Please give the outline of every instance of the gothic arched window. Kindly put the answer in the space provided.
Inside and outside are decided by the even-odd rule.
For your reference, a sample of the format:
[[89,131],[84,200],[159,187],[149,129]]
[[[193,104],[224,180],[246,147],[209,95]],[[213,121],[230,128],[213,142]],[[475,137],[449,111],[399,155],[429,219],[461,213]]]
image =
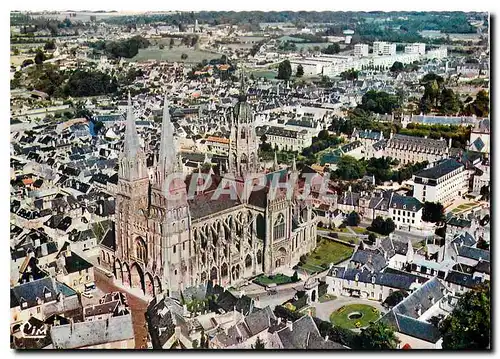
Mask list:
[[274,224],[273,229],[273,239],[275,240],[282,239],[285,235],[285,220],[284,216],[281,212]]
[[148,262],[147,261],[147,247],[143,239],[139,237],[136,239],[135,246],[136,258],[144,263]]

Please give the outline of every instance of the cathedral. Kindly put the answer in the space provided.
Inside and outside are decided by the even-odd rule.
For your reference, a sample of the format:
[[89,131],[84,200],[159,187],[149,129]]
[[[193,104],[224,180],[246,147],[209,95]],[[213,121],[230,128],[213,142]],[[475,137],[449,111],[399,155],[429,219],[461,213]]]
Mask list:
[[228,116],[231,123],[229,156],[218,181],[235,190],[236,196],[219,189],[207,188],[190,193],[186,179],[174,176],[182,172],[182,160],[176,149],[173,127],[166,97],[163,112],[160,149],[155,156],[152,174],[147,168],[146,155],[141,147],[130,100],[128,106],[123,150],[119,159],[118,185],[116,196],[116,251],[113,271],[116,279],[126,286],[139,289],[147,296],[153,296],[163,292],[169,293],[178,292],[191,286],[211,281],[224,287],[236,285],[260,274],[272,274],[284,268],[290,268],[299,262],[300,257],[316,247],[316,216],[310,203],[300,199],[297,190],[289,191],[273,187],[273,177],[285,182],[299,176],[294,162],[290,169],[279,169],[276,162],[273,172],[262,169],[258,156],[258,139],[255,132],[253,111],[242,89],[237,103]]

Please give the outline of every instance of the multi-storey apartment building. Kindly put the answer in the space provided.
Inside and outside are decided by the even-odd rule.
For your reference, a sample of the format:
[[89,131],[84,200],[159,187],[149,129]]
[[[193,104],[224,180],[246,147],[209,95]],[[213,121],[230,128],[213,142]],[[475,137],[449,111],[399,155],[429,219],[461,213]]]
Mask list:
[[388,56],[386,55],[391,55],[391,56],[396,54],[396,44],[394,43],[389,43],[381,41],[377,41],[373,42],[373,54],[376,55],[383,55]]
[[406,46],[405,47],[405,53],[408,54],[414,54],[425,55],[426,48],[426,44],[424,43],[414,43]]
[[446,206],[456,198],[462,196],[468,192],[468,174],[464,167],[464,165],[453,159],[447,159],[435,166],[418,172],[413,176],[414,186],[414,197],[423,202],[439,202]]
[[361,57],[368,56],[369,52],[369,45],[367,44],[357,44],[355,45],[354,46],[354,55],[358,57]]

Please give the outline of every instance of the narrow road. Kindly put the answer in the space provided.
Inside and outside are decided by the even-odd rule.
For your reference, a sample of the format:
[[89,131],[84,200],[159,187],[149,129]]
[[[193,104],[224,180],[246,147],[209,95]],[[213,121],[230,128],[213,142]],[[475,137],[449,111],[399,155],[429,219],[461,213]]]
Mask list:
[[132,318],[135,337],[135,349],[143,349],[147,348],[147,334],[145,314],[148,303],[142,299],[132,295],[124,290],[114,285],[111,278],[106,277],[98,268],[95,268],[95,282],[97,287],[105,293],[114,292],[121,292],[127,295],[126,296],[132,313]]

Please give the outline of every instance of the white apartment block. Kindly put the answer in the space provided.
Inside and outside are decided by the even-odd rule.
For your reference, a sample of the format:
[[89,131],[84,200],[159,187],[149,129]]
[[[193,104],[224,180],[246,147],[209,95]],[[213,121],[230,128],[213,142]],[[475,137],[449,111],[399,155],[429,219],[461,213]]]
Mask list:
[[364,57],[368,56],[369,52],[369,45],[367,44],[357,44],[355,45],[354,46],[354,55],[358,57]]
[[405,46],[405,53],[408,54],[414,54],[425,55],[426,45],[425,43],[415,43]]
[[292,68],[292,72],[295,73],[299,64],[302,65],[305,75],[308,76],[322,75],[330,77],[338,76],[343,72],[351,69],[358,70],[362,70],[365,68],[371,68],[375,67],[387,69],[391,67],[396,61],[406,64],[412,63],[421,59],[421,55],[417,53],[412,54],[404,53],[396,54],[394,50],[393,54],[388,53],[381,55],[374,53],[374,57],[367,54],[358,55],[354,56],[326,55],[302,59],[298,59],[290,60]]
[[298,66],[301,65],[303,69],[305,77],[306,76],[314,76],[320,74],[321,74],[323,68],[323,64],[315,59],[299,59],[297,60],[290,60],[290,62],[292,69],[292,73],[296,73]]
[[463,165],[454,159],[446,159],[435,166],[418,172],[413,177],[414,187],[413,192],[413,196],[423,203],[427,202],[438,202],[445,206],[449,204],[456,198],[462,196],[468,192],[468,174]]
[[373,54],[375,55],[379,55],[392,56],[396,54],[396,44],[394,43],[390,43],[379,41],[375,41],[377,42],[373,42]]
[[443,46],[441,47],[436,49],[430,50],[427,51],[426,56],[427,59],[442,59],[447,57],[447,47]]

